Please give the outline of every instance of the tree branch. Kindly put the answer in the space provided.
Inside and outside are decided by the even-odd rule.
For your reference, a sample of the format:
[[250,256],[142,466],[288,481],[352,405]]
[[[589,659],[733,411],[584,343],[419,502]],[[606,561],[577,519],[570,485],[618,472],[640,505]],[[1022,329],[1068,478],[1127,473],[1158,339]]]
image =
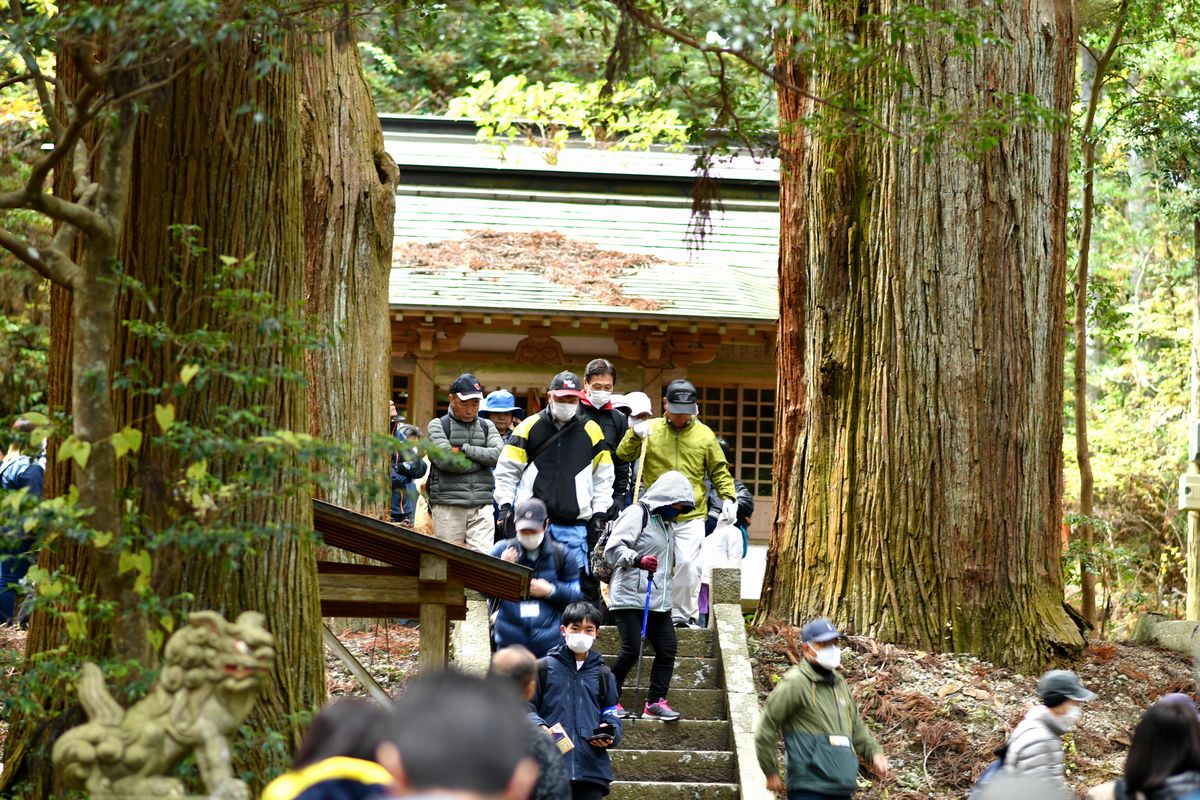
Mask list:
[[15,25],[12,29],[15,35],[20,36],[18,47],[22,60],[25,64],[33,81],[42,111],[53,136],[58,139],[62,131],[62,125],[59,119],[50,93],[47,79],[37,62],[36,56],[31,50],[28,40],[24,35],[22,3],[9,3]]
[[55,136],[55,146],[50,152],[35,161],[26,185],[26,191],[31,195],[43,195],[43,186],[50,171],[67,156],[72,153],[84,130],[94,117],[96,110],[90,106],[97,93],[97,89],[86,85],[74,102],[74,110],[69,125]]
[[638,7],[635,0],[611,0],[617,7],[645,28],[659,33],[694,50],[715,55],[719,58],[724,55],[737,59],[773,82],[816,104],[842,113],[890,136],[899,138],[899,134],[876,121],[858,112],[841,107],[825,98],[813,94],[803,87],[779,75],[777,71],[741,51],[727,47],[711,45],[667,24],[653,14]]
[[42,252],[23,239],[4,228],[0,228],[0,246],[7,250],[46,279],[65,288],[72,288],[78,268],[67,258],[52,249]]
[[32,80],[34,77],[34,73],[29,72],[1,81],[0,82],[0,90],[7,88],[10,86]]

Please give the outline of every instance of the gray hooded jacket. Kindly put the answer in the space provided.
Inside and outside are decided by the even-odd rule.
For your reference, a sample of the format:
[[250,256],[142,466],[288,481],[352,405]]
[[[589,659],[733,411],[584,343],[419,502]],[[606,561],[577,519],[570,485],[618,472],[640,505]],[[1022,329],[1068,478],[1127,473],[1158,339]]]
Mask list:
[[642,609],[645,603],[648,573],[636,566],[640,557],[650,555],[658,557],[658,566],[651,595],[650,611],[671,611],[670,584],[673,567],[673,544],[668,526],[654,511],[677,502],[692,505],[695,501],[692,485],[682,473],[672,470],[662,474],[640,498],[637,503],[623,510],[615,522],[604,551],[605,559],[615,568],[610,581],[609,608],[613,610]]
[[1004,763],[1004,772],[1041,779],[1067,792],[1061,738],[1066,731],[1059,718],[1044,705],[1039,704],[1030,709],[1009,738]]

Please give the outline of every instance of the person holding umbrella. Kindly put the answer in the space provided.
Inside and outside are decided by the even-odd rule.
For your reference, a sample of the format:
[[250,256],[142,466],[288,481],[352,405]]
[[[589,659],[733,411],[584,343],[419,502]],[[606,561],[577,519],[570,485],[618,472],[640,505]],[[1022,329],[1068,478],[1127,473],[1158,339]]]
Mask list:
[[666,696],[673,673],[677,644],[675,629],[671,617],[671,587],[673,560],[672,521],[695,508],[692,485],[682,473],[672,470],[661,475],[635,503],[622,511],[613,526],[604,550],[605,560],[614,567],[610,582],[609,606],[621,635],[621,650],[612,668],[619,692],[635,662],[639,668],[637,683],[640,684],[640,664],[644,640],[649,639],[655,652],[642,718],[676,721],[681,715],[669,706]]

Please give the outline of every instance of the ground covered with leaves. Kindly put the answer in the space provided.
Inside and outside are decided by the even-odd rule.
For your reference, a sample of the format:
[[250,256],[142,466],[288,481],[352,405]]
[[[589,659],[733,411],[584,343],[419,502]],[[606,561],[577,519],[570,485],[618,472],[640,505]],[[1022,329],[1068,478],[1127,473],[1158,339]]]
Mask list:
[[[1023,675],[968,656],[933,654],[882,644],[866,638],[849,637],[843,666],[857,702],[888,756],[893,771],[889,780],[860,783],[859,800],[915,800],[919,798],[962,798],[1035,699],[1036,676]],[[1165,693],[1177,691],[1197,696],[1192,660],[1180,653],[1099,641],[1090,645],[1077,663],[1061,665],[1076,670],[1084,684],[1099,695],[1098,701],[1088,704],[1076,730],[1064,739],[1068,782],[1080,793],[1118,775],[1122,766],[1132,729],[1147,706]],[[750,629],[750,652],[760,697],[764,698],[782,674],[799,658],[799,629],[790,626],[772,625]]]
[[[417,673],[419,632],[417,628],[398,624],[373,624],[359,630],[334,630],[341,642],[390,696],[395,697]],[[366,690],[339,659],[326,647],[326,684],[331,701],[350,696],[369,697]]]

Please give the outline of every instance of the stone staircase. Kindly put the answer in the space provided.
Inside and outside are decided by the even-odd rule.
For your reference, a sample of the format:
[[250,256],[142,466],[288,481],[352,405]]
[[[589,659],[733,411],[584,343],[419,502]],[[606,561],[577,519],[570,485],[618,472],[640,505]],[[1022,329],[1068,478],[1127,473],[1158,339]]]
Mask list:
[[[623,744],[611,751],[615,776],[609,800],[737,800],[741,797],[721,657],[717,650],[716,629],[678,630],[678,649],[674,674],[668,696],[671,706],[683,715],[680,721],[625,720]],[[647,642],[642,668],[642,686],[635,691],[636,670],[630,672],[620,701],[626,709],[642,708],[652,660],[652,646]],[[605,627],[599,636],[598,647],[611,664],[621,644],[614,627]]]

